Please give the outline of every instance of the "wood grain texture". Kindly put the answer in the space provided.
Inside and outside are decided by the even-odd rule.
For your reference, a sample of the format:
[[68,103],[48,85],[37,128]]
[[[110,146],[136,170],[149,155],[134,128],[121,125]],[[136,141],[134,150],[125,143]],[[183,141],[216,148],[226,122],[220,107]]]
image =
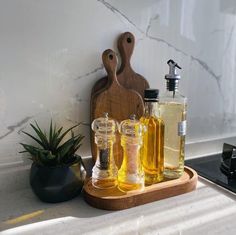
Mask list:
[[[144,104],[141,96],[137,92],[133,90],[127,89],[120,85],[117,79],[116,75],[117,61],[117,57],[114,51],[108,49],[102,54],[103,63],[106,69],[108,76],[108,78],[111,82],[108,88],[107,88],[97,95],[96,100],[94,100],[94,105],[93,110],[91,110],[92,115],[94,119],[103,116],[104,112],[108,113],[110,117],[120,122],[121,121],[129,118],[131,114],[135,114],[138,119],[143,115],[144,109]],[[116,163],[119,169],[122,162],[122,150],[119,139],[119,135],[117,135],[117,140],[114,146],[114,156]],[[96,147],[95,144],[91,147]]]
[[133,34],[129,32],[126,32],[122,34],[121,35],[118,40],[118,50],[119,50],[122,61],[120,69],[117,77],[120,84],[126,88],[132,89],[136,91],[143,97],[144,97],[144,90],[150,87],[147,81],[144,77],[137,73],[133,71],[130,61],[132,56],[135,44],[135,38]]
[[[146,79],[141,75],[137,73],[132,69],[131,62],[131,58],[134,50],[135,42],[135,38],[133,34],[129,32],[125,32],[120,35],[117,42],[118,52],[119,50],[121,60],[121,64],[120,68],[117,73],[117,78],[120,84],[126,88],[133,89],[139,93],[143,98],[144,95],[144,90],[149,87],[149,85]],[[107,76],[106,76],[96,81],[92,89],[91,96],[91,100],[93,96],[94,95],[102,89],[108,86],[110,81],[108,80]]]
[[[145,78],[139,74],[135,73],[132,68],[130,62],[133,52],[135,44],[135,38],[133,34],[129,32],[124,32],[126,33],[121,34],[118,40],[118,49],[120,53],[121,61],[121,65],[119,70],[117,73],[117,79],[120,84],[126,88],[132,89],[136,91],[143,97],[145,88],[149,88],[149,85]],[[106,76],[98,80],[94,85],[92,89],[90,103],[90,120],[91,122],[95,119],[94,114],[94,109],[95,105],[98,95],[109,87],[112,81]],[[94,162],[96,159],[96,147],[94,143],[94,134],[91,130],[90,134],[91,138],[91,147],[92,155]]]
[[127,193],[122,192],[117,188],[103,190],[94,188],[92,185],[91,180],[88,180],[84,187],[84,197],[87,203],[94,207],[107,210],[120,210],[129,208],[141,205],[163,199],[171,197],[190,192],[196,189],[197,182],[198,176],[196,172],[192,169],[188,167],[185,167],[183,176],[178,179],[164,181],[160,183],[145,187],[144,191],[131,191]]
[[[91,124],[96,117],[95,116],[94,109],[97,102],[97,98],[100,93],[104,91],[109,87],[109,83],[105,83],[107,84],[104,84],[102,88],[101,88],[95,92],[95,91],[91,93],[90,106],[90,122]],[[92,158],[94,162],[96,161],[97,151],[96,146],[94,141],[95,137],[95,133],[92,130],[90,126],[90,140],[91,148]],[[99,83],[101,84],[104,82]],[[107,80],[102,80],[105,81]],[[105,78],[107,78],[106,76]]]

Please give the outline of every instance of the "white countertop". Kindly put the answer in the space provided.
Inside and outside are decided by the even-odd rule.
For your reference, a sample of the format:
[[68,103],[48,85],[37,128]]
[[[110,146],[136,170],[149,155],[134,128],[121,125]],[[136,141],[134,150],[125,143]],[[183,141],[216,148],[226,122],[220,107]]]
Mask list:
[[70,201],[56,204],[49,204],[39,201],[29,188],[27,187],[5,193],[0,190],[0,230],[0,234],[22,234],[26,235],[31,234],[105,234],[156,234],[162,235],[167,234],[184,234],[188,235],[195,234],[224,234],[231,235],[236,234],[236,225],[235,221],[236,215],[236,196],[205,180],[200,178],[196,190],[190,193],[185,194],[125,210],[113,212],[97,209],[90,206],[84,201],[82,195]]

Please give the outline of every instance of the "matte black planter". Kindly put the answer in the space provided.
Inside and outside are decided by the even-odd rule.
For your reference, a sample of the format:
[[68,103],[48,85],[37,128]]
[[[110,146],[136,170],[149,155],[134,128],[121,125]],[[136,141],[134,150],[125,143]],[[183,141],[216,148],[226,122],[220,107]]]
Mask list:
[[86,176],[86,172],[84,167],[80,156],[76,156],[76,160],[71,164],[63,166],[51,167],[42,166],[35,163],[34,162],[31,166],[30,179],[30,183],[32,188],[34,192],[42,201],[46,202],[50,202],[54,203],[66,201],[71,199],[78,195],[81,191],[83,186],[84,180]]

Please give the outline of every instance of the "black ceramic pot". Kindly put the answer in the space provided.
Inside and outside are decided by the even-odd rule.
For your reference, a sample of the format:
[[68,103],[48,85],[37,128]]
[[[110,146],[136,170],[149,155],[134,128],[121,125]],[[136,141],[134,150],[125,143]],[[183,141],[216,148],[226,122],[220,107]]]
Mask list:
[[64,165],[65,166],[49,167],[43,166],[33,163],[31,167],[30,178],[30,183],[32,188],[34,192],[42,201],[47,202],[55,203],[69,200],[75,197],[81,192],[86,175],[86,172],[84,167],[80,156],[75,156],[76,160],[72,164]]

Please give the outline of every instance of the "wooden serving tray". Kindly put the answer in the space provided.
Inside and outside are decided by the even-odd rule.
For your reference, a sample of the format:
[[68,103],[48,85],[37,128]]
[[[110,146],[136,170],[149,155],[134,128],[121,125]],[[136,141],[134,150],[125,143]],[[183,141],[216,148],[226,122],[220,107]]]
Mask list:
[[196,188],[198,176],[196,172],[192,169],[185,166],[183,175],[179,179],[169,180],[164,181],[160,183],[145,187],[144,191],[131,191],[127,193],[122,192],[117,188],[107,189],[105,190],[93,188],[92,183],[90,178],[84,187],[84,197],[86,202],[92,206],[98,208],[108,210],[120,210],[129,208],[141,205],[163,199],[193,191]]

